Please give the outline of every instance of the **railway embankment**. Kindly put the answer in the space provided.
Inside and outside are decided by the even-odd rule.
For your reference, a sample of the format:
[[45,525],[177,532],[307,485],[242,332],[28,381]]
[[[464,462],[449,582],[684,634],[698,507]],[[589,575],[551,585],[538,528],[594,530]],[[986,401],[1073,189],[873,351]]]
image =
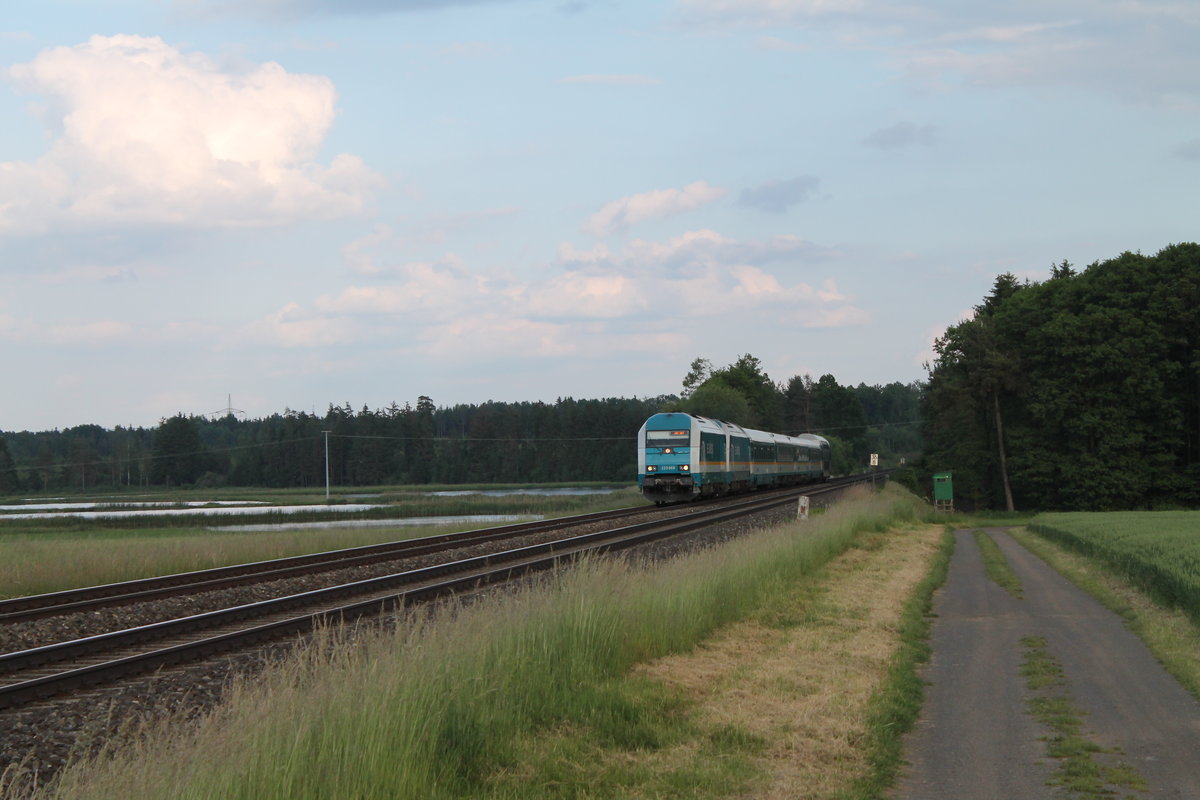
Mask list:
[[[580,569],[565,570],[518,591],[492,590],[492,601],[455,604],[409,614],[387,634],[330,633],[252,680],[223,691],[224,700],[202,715],[188,712],[158,720],[113,752],[67,765],[50,797],[356,796],[393,798],[480,795],[555,796],[563,780],[620,781],[625,773],[701,787],[762,787],[770,774],[771,735],[737,723],[710,725],[703,704],[680,686],[656,680],[634,667],[690,651],[732,625],[749,624],[756,635],[807,621],[827,591],[815,588],[834,578],[825,565],[842,562],[870,596],[878,584],[858,562],[887,563],[894,543],[920,539],[914,533],[882,535],[878,531],[909,524],[921,513],[920,503],[894,490],[837,507],[811,519],[702,548],[662,562],[645,553],[635,558],[590,560]],[[690,749],[702,756],[666,771],[603,770],[639,759],[673,757]],[[838,611],[835,603],[825,621],[811,624],[817,639],[826,638],[846,615],[874,614],[869,610]],[[568,775],[576,746],[595,747],[594,771]],[[868,646],[856,640],[840,648],[848,661],[871,661],[874,671],[887,656],[857,657]],[[355,638],[354,647],[335,646],[342,635]],[[922,547],[927,551],[936,535],[925,532]]]

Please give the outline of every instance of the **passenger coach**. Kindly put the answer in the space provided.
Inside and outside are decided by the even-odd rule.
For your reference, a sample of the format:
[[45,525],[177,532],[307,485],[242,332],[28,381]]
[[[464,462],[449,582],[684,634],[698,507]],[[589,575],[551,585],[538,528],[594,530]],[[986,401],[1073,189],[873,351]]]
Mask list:
[[658,413],[644,423],[638,434],[638,484],[644,496],[658,504],[694,499],[699,497],[826,480],[830,475],[831,456],[829,442],[820,436],[805,434],[794,437],[748,429],[718,420],[681,413]]

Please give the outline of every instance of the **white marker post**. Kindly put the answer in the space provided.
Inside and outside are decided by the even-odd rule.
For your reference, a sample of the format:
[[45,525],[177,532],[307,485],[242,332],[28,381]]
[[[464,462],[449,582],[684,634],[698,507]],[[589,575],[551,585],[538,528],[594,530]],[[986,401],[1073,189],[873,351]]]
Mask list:
[[797,520],[807,520],[809,515],[809,496],[801,496],[798,500],[798,505]]

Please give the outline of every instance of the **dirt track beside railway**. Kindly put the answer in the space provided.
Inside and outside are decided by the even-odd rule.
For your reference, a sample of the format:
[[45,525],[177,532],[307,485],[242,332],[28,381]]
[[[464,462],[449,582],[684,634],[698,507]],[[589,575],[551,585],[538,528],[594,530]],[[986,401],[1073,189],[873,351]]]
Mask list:
[[1200,799],[1200,705],[1169,675],[1121,620],[998,529],[988,529],[1023,585],[1023,599],[1017,599],[986,577],[978,545],[970,531],[957,531],[957,547],[946,584],[934,600],[933,656],[923,676],[930,684],[921,718],[906,742],[907,771],[895,796],[901,800],[1024,800],[1078,796],[1051,784],[1059,764],[1047,755],[1046,740],[1053,732],[1033,718],[1028,704],[1033,693],[1020,672],[1027,637],[1043,637],[1048,654],[1062,666],[1063,692],[1081,713],[1082,735],[1105,749],[1094,758],[1130,766],[1145,783],[1145,790],[1113,787],[1113,796]]

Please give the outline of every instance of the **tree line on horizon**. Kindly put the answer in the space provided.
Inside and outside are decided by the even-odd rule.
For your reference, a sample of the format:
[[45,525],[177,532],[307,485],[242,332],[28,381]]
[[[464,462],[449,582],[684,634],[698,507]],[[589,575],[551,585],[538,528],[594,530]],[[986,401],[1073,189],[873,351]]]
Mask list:
[[952,471],[956,500],[965,508],[1093,510],[1200,507],[1200,244],[1187,243],[1168,246],[1152,257],[1128,252],[1078,271],[1066,261],[1054,266],[1049,280],[1021,281],[1011,274],[1000,275],[971,318],[950,327],[935,345],[936,358],[924,397],[925,472]]
[[719,370],[704,358],[694,361],[680,393],[649,398],[559,399],[555,402],[493,402],[437,407],[430,397],[377,409],[331,405],[323,415],[289,410],[258,419],[220,418],[178,414],[149,429],[85,425],[45,432],[0,432],[0,492],[40,492],[147,486],[300,488],[324,486],[327,438],[330,480],[336,487],[398,484],[629,482],[636,477],[636,433],[647,417],[662,410],[687,410],[755,428],[787,433],[818,432],[834,441],[836,466],[845,473],[862,468],[868,451],[914,455],[920,452],[919,414],[920,384],[841,386],[832,375],[795,377],[785,384],[775,385],[754,356],[748,354]]

